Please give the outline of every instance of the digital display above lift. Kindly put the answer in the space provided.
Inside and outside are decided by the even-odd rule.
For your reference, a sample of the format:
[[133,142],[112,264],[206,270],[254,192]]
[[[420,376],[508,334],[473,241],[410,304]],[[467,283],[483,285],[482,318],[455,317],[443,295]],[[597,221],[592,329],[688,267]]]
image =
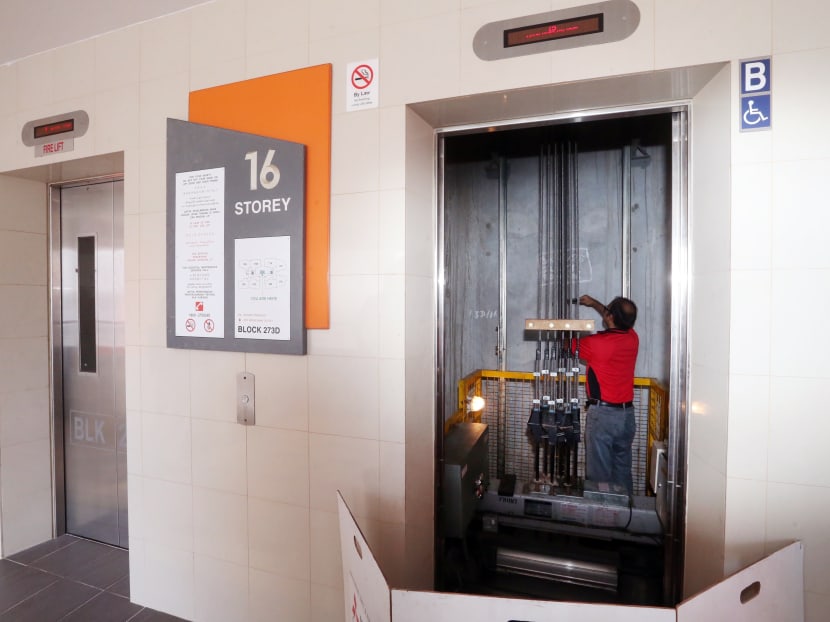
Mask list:
[[548,22],[504,30],[504,47],[506,48],[559,39],[599,33],[604,32],[604,17],[602,13],[595,14]]
[[75,131],[75,119],[73,118],[67,119],[36,126],[33,129],[33,137],[36,139],[62,134]]

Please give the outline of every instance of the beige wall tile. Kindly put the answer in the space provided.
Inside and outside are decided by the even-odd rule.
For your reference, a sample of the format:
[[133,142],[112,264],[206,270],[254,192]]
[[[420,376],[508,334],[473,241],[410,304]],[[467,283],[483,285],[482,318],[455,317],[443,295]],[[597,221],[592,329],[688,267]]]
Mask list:
[[194,557],[195,561],[194,610],[196,619],[208,622],[221,622],[233,619],[248,620],[248,567],[196,554]]
[[247,568],[249,550],[247,508],[247,497],[243,495],[194,486],[193,502],[194,506],[193,515],[193,533],[194,551],[197,556],[206,556],[238,565]]
[[194,485],[242,495],[246,494],[248,477],[246,462],[246,427],[235,422],[211,421],[193,418],[192,423],[192,464]]
[[248,495],[268,500],[305,507],[309,507],[309,438],[307,432],[276,429],[259,426],[252,426],[247,431],[247,451]]

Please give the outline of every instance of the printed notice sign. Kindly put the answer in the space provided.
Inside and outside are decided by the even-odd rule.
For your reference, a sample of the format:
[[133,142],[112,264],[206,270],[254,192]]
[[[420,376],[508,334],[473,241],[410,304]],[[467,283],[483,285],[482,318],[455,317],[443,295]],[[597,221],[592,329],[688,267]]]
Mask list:
[[175,177],[175,216],[176,220],[175,261],[175,334],[179,336],[195,336],[211,338],[224,338],[224,168],[209,169],[177,173]]
[[291,323],[290,312],[290,236],[239,239],[235,241],[235,255],[237,266],[237,278],[235,286],[235,338],[282,340],[289,340]]
[[305,354],[307,341],[304,322],[305,282],[305,146],[297,143],[168,118],[167,181],[167,345],[172,348],[199,349],[278,354]]
[[378,58],[366,61],[356,62],[348,64],[346,70],[347,75],[346,92],[346,111],[353,111],[378,107],[379,78],[378,73]]

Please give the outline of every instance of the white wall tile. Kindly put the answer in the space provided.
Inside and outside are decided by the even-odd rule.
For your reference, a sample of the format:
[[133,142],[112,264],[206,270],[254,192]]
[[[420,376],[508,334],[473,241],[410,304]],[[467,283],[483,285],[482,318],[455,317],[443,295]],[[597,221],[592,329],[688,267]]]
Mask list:
[[[249,572],[249,616],[250,622],[271,622],[275,619],[286,620],[308,620],[310,615],[311,601],[311,591],[309,582],[281,576],[251,568]],[[318,597],[315,591],[315,599]]]
[[139,124],[140,120],[139,89],[138,84],[129,84],[109,90],[100,91],[95,95],[94,111],[90,113],[95,119],[95,132],[90,134],[94,139],[94,149],[99,153],[107,153],[119,151],[135,147],[139,144]]
[[312,40],[324,39],[340,35],[352,35],[356,32],[370,28],[374,29],[379,25],[380,9],[380,0],[355,0],[347,5],[329,0],[312,0],[309,4],[309,21],[313,26],[310,33]]
[[34,441],[5,446],[0,454],[0,504],[3,508],[2,521],[3,543],[2,555],[7,556],[46,540],[52,535],[51,454],[51,438],[42,438]]
[[206,556],[247,567],[249,550],[247,508],[247,496],[194,486],[193,491],[193,532],[194,552],[198,555]]
[[771,275],[769,271],[736,271],[732,273],[731,294],[731,328],[729,332],[730,372],[736,374],[768,374],[770,367],[770,335],[773,329],[770,316]]
[[137,26],[116,31],[94,38],[95,53],[94,76],[97,91],[109,91],[132,84],[140,74],[140,66],[141,52],[140,37],[141,31]]
[[35,337],[46,337],[48,332],[47,309],[45,303],[47,299],[46,286],[20,285],[0,285],[0,298],[4,303],[0,308],[0,339]]
[[[460,13],[454,12],[389,24],[381,31],[380,52],[383,63],[383,97],[381,105],[386,106],[453,96],[460,94],[461,70],[460,62],[461,50],[461,41],[458,35],[460,28]],[[429,32],[429,45],[420,46],[416,55],[412,53],[413,41],[421,40]],[[441,72],[435,72],[434,67],[441,67]]]
[[[142,417],[139,411],[133,410],[128,407],[126,411],[127,440],[128,444],[127,457],[127,469],[129,475],[143,475],[142,448]],[[131,511],[130,518],[131,524],[133,515]],[[132,504],[129,506],[132,511]]]
[[377,275],[339,275],[330,277],[330,305],[331,319],[329,331],[316,331],[309,334],[309,351],[315,355],[353,356],[376,356],[378,352],[378,308],[379,284]]
[[767,457],[769,449],[770,419],[771,415],[769,379],[767,376],[753,376],[732,374],[730,378],[729,393],[729,407],[727,467],[729,477],[765,481],[767,477]]
[[379,308],[379,355],[384,359],[393,358],[403,358],[405,354],[405,277],[401,275],[387,275],[380,277]]
[[330,275],[341,275],[376,274],[378,270],[379,250],[379,227],[378,196],[377,192],[333,195],[331,205],[331,262]]
[[[246,371],[245,354],[240,353],[205,351],[192,351],[190,359],[190,415],[195,419],[206,419],[236,424],[237,416],[237,378],[239,373]],[[257,378],[255,373],[255,397],[258,419],[261,402],[260,390],[269,384],[269,377]]]
[[356,517],[361,518],[377,519],[379,506],[379,441],[331,436],[323,434],[312,434],[310,438],[310,474],[311,478],[310,495],[311,509],[336,512],[336,492],[340,491]]
[[43,440],[49,440],[51,436],[51,428],[49,415],[51,407],[48,387],[45,384],[42,388],[8,392],[0,392],[0,447],[4,447]]
[[266,428],[261,426],[253,426],[247,430],[247,449],[248,495],[278,502],[308,507],[309,503],[309,440],[307,432]]
[[[769,481],[776,482],[830,487],[830,470],[817,467],[825,461],[827,452],[825,440],[830,431],[830,420],[824,416],[821,404],[825,396],[828,378],[776,377],[770,380],[770,422],[769,429],[770,447],[777,447],[781,439],[787,439],[785,451],[770,450],[769,455]],[[798,429],[803,433],[792,433]]]
[[[830,378],[830,359],[824,355],[830,345],[830,335],[825,331],[813,329],[814,320],[813,313],[827,308],[830,304],[830,289],[823,287],[816,287],[816,283],[826,283],[830,276],[830,270],[796,270],[776,271],[772,273],[771,307],[770,314],[772,326],[786,326],[794,322],[794,317],[803,322],[804,337],[793,338],[793,333],[785,330],[775,330],[771,335],[771,372],[778,376],[801,376],[807,378]],[[798,313],[795,302],[803,299],[807,294],[811,313],[806,314],[805,319],[801,320],[802,313]]]
[[314,597],[311,604],[311,622],[328,622],[332,620],[346,619],[348,609],[345,605],[343,590],[343,586],[333,587],[324,586],[317,584],[313,584],[312,589],[314,593]]
[[141,417],[142,461],[142,469],[144,475],[184,484],[192,483],[192,446],[191,419],[180,416],[143,412]]
[[256,414],[258,427],[266,426],[294,430],[308,430],[308,402],[309,396],[308,363],[309,357],[246,354],[247,370],[253,373],[257,379],[256,394],[257,409]]
[[138,149],[139,170],[141,186],[139,211],[146,214],[155,212],[166,213],[166,149],[164,145],[145,145]]
[[[332,195],[369,192],[377,191],[379,186],[378,168],[379,158],[379,113],[376,108],[348,113],[333,114],[332,123],[332,154],[331,185]],[[333,104],[336,112],[336,99]]]
[[[126,333],[133,339],[133,332],[138,330],[138,340],[126,342],[138,345],[160,348],[166,347],[167,328],[166,299],[166,282],[160,279],[142,280],[129,285],[128,290],[137,289],[140,297],[133,303],[135,308],[126,308],[127,326]],[[135,320],[138,316],[138,322],[131,326],[130,322]],[[127,302],[133,302],[128,295]]]
[[246,13],[243,1],[224,1],[209,3],[198,7],[191,12],[191,48],[190,65],[192,71],[202,68],[219,66],[228,61],[244,60],[246,46],[245,39]]
[[193,553],[170,547],[160,546],[150,543],[146,543],[144,550],[145,569],[143,587],[147,602],[152,603],[152,608],[173,615],[187,619],[193,619],[194,613],[195,566]]
[[312,510],[310,515],[311,519],[311,574],[315,583],[335,587],[341,586],[343,582],[338,514],[326,511]]
[[764,544],[766,537],[766,485],[765,481],[739,479],[731,477],[727,481],[727,507],[725,539],[726,543],[724,574],[730,575],[762,559],[765,555]]
[[823,487],[803,486],[770,482],[767,491],[767,553],[770,553],[795,540],[801,540],[804,545],[805,590],[825,594],[830,594],[830,576],[826,571],[826,561],[830,556],[830,534],[827,529],[826,517],[830,509],[830,489]]
[[738,270],[767,269],[771,266],[772,212],[773,201],[772,197],[773,185],[772,166],[767,163],[733,164],[732,171],[732,206],[731,239],[732,268]]
[[140,214],[140,275],[142,279],[166,279],[166,260],[167,256],[166,233],[166,214],[162,212]]
[[830,216],[826,210],[816,210],[816,196],[824,191],[824,182],[830,175],[830,152],[824,160],[801,160],[775,163],[773,167],[774,178],[772,220],[772,264],[775,269],[791,270],[806,269],[830,269],[830,255],[827,251],[826,231],[830,225]]
[[246,60],[241,57],[206,65],[193,66],[190,75],[190,87],[191,91],[210,88],[235,82],[245,79],[247,75],[246,68]]
[[802,0],[795,4],[787,0],[772,0],[773,44],[773,53],[778,54],[800,50],[827,47],[827,34],[822,25],[830,21],[830,6],[821,0]]
[[402,443],[405,439],[405,409],[401,407],[405,402],[406,391],[405,386],[405,361],[400,359],[385,359],[379,362],[379,440]]
[[402,274],[405,270],[405,203],[403,190],[389,190],[380,192],[379,198],[380,202],[379,213],[379,229],[380,233],[378,254],[380,274]]
[[[7,93],[18,93],[17,71],[19,64],[13,65],[5,65],[0,68],[0,92]],[[17,100],[13,97],[4,97],[0,99],[0,118],[8,116],[16,112],[17,108]]]
[[[0,284],[9,285],[46,285],[47,279],[46,250],[47,242],[45,234],[12,231],[0,231]],[[20,260],[25,257],[25,261]]]
[[249,558],[251,567],[260,570],[297,580],[309,581],[310,563],[309,509],[261,499],[249,496],[248,503],[249,537]]
[[140,140],[142,144],[166,144],[167,118],[188,119],[189,86],[187,73],[179,73],[143,81],[140,85]]
[[189,352],[185,350],[167,349],[147,347],[141,349],[141,387],[142,393],[141,408],[146,411],[184,416],[189,414],[190,383],[189,378]]
[[380,487],[379,516],[385,522],[399,524],[405,523],[405,495],[406,485],[405,462],[405,444],[399,443],[381,442],[379,459],[380,469]]
[[[0,190],[4,199],[0,204],[0,228],[7,231],[25,232],[45,235],[47,231],[47,186],[43,183],[22,179],[0,176]],[[19,126],[15,131],[19,139]]]
[[[405,158],[406,152],[405,127],[406,110],[404,106],[381,106],[379,113],[379,122],[380,134],[383,138],[379,145],[379,187],[383,190],[402,190],[405,185]],[[383,194],[381,196],[381,209],[384,205]],[[381,225],[381,231],[386,233],[386,229]]]
[[194,485],[243,495],[247,492],[246,436],[246,427],[235,422],[213,421],[193,418],[192,423],[192,463]]
[[193,546],[193,528],[194,524],[193,509],[193,489],[190,485],[164,481],[144,476],[142,480],[143,488],[143,500],[148,511],[144,518],[144,539],[148,544],[162,549],[189,552],[192,556]]
[[807,107],[816,102],[825,102],[830,96],[830,85],[826,80],[816,79],[830,62],[830,46],[822,49],[788,54],[775,55],[772,64],[773,95],[772,100],[773,146],[775,160],[796,160],[825,159],[830,157],[830,122],[824,117],[806,113]]
[[277,57],[291,49],[307,50],[312,27],[309,19],[310,7],[309,3],[280,3],[269,0],[248,0],[246,6],[246,33],[245,40],[247,56],[271,55]]
[[195,558],[194,607],[195,619],[207,622],[225,622],[229,620],[248,620],[248,567],[196,554]]
[[190,25],[191,15],[189,11],[179,13],[146,22],[139,26],[140,48],[140,75],[142,81],[151,80],[188,71],[190,64],[190,39],[191,29]]
[[42,388],[48,385],[49,379],[49,348],[45,337],[3,338],[2,343],[3,356],[0,356],[0,393]]
[[758,4],[750,0],[739,0],[726,4],[712,0],[706,0],[692,4],[678,0],[660,0],[655,3],[655,25],[654,29],[656,64],[657,68],[689,65],[718,61],[729,58],[745,58],[769,54],[772,46],[772,19],[769,10],[758,10]]
[[[16,85],[17,109],[19,111],[30,109],[41,109],[52,104],[54,97],[52,75],[53,77],[55,53],[43,53],[26,58],[16,63],[17,79]],[[48,116],[44,114],[40,116]]]
[[95,68],[96,56],[96,43],[94,38],[67,46],[58,54],[54,54],[52,82],[55,101],[60,102],[86,96],[96,88],[96,73],[90,69]]
[[316,433],[377,439],[379,435],[378,397],[379,393],[378,360],[369,358],[363,359],[340,357],[313,356],[309,358],[309,374],[311,389],[309,397],[309,430]]

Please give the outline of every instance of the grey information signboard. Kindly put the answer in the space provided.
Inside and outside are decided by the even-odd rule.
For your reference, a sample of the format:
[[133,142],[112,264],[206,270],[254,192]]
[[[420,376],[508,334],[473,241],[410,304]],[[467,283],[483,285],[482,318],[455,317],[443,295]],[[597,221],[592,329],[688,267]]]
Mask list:
[[304,322],[305,145],[173,119],[167,119],[167,347],[288,354],[306,354],[306,333]]

